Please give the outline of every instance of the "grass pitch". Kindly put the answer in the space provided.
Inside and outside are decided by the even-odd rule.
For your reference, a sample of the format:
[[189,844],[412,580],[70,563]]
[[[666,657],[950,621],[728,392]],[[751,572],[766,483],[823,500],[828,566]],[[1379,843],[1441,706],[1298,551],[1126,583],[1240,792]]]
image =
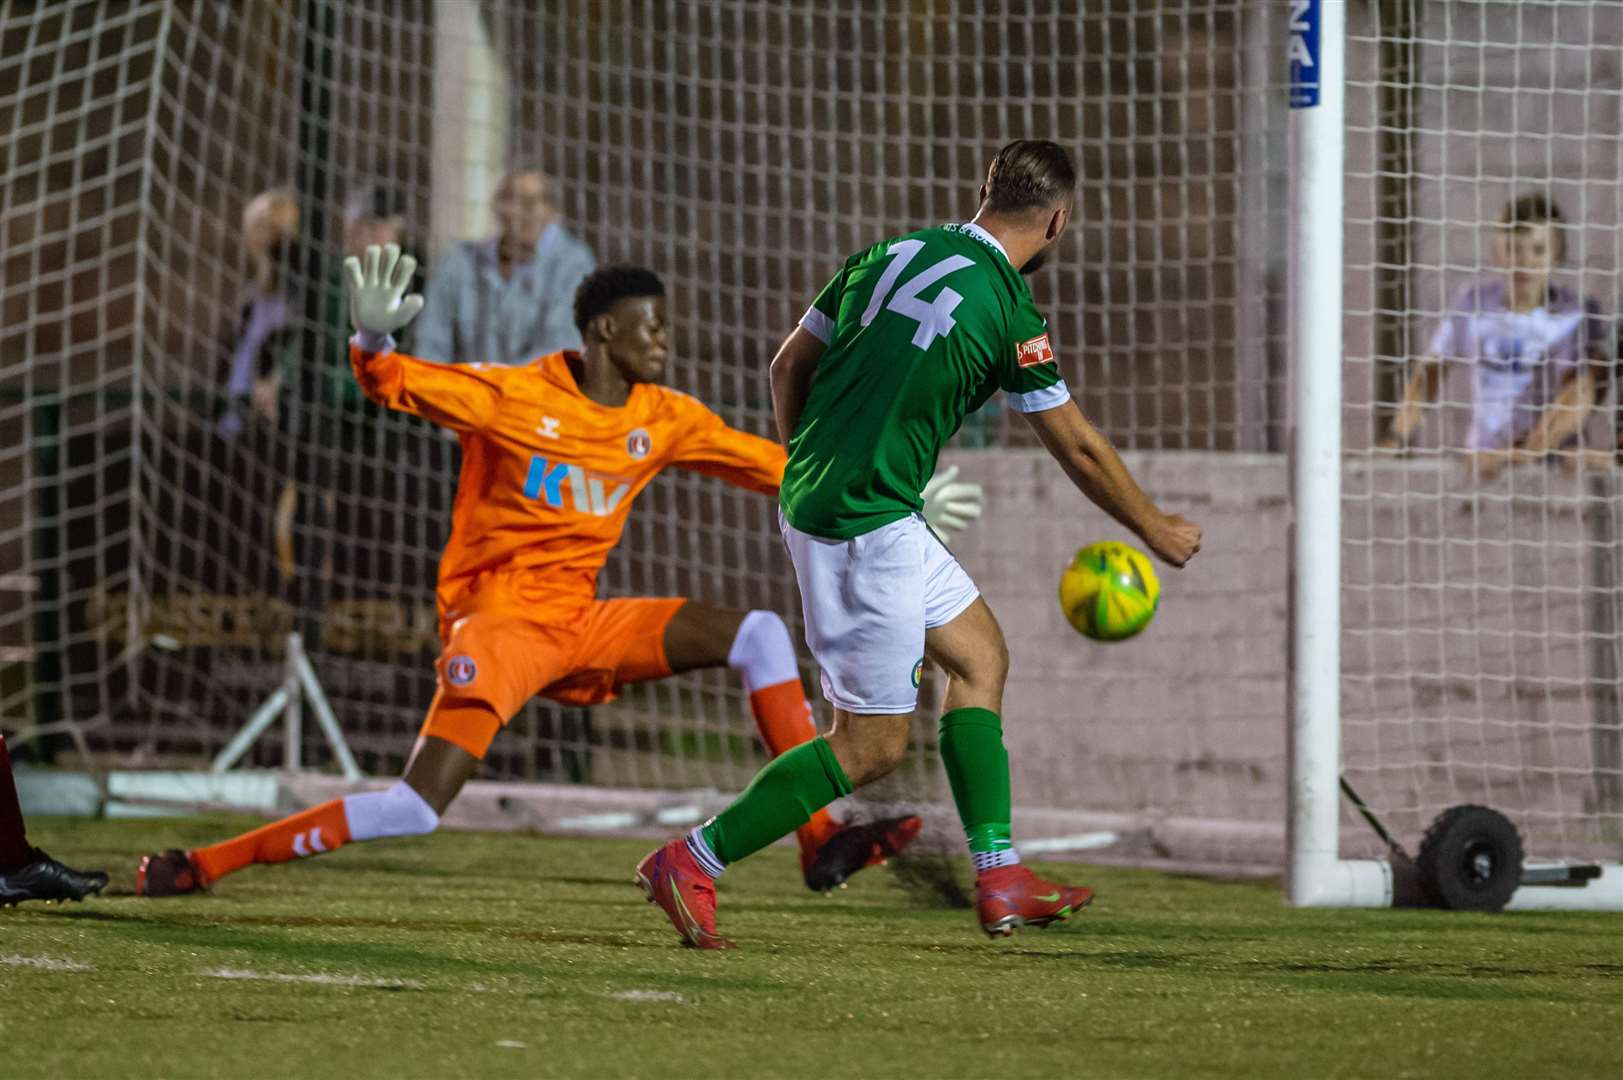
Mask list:
[[988,942],[966,911],[921,908],[877,869],[829,899],[804,891],[791,851],[777,848],[730,871],[721,888],[723,929],[742,946],[736,953],[704,954],[678,948],[674,934],[629,882],[649,842],[457,834],[366,844],[290,866],[248,869],[205,896],[145,901],[128,895],[140,852],[213,840],[246,823],[217,819],[149,822],[32,822],[31,838],[69,863],[110,868],[119,894],[62,909],[31,905],[0,913],[0,1073],[7,1077],[339,1077],[966,1077],[1457,1077],[1617,1075],[1623,1016],[1623,917],[1585,914],[1470,916],[1430,912],[1292,911],[1272,885],[1215,883],[1146,872],[1066,866],[1063,872],[1100,893],[1092,911],[1061,927]]

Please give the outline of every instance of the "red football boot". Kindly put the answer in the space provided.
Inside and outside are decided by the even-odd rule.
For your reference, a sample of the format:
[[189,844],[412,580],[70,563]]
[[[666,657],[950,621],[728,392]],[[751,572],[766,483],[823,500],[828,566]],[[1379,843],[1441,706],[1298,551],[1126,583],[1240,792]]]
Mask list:
[[1092,891],[1084,887],[1059,885],[1040,878],[1021,864],[987,870],[978,876],[976,887],[978,916],[983,929],[991,936],[1010,936],[1016,928],[1028,925],[1042,927],[1065,919],[1088,906],[1094,897]]
[[802,854],[803,877],[808,888],[817,892],[827,892],[841,885],[858,871],[868,866],[879,865],[901,852],[916,839],[922,829],[922,820],[915,814],[843,826],[808,855]]
[[635,879],[649,902],[658,904],[682,937],[685,945],[702,949],[733,949],[736,945],[717,934],[715,924],[716,897],[713,880],[699,866],[690,852],[685,839],[679,837],[651,853],[638,865]]

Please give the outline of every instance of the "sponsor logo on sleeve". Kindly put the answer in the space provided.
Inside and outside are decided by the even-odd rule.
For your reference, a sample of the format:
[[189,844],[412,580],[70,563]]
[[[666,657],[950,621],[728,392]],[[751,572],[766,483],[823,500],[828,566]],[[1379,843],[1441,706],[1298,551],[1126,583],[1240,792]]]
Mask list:
[[1019,367],[1024,368],[1054,362],[1055,358],[1050,343],[1048,335],[1046,333],[1020,343],[1017,347],[1017,361]]

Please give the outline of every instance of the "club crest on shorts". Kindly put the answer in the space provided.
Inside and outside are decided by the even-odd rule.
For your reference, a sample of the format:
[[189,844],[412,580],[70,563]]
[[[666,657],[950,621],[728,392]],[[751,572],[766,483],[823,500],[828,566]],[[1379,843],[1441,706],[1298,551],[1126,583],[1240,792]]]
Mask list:
[[447,681],[453,686],[464,687],[472,683],[477,676],[477,668],[473,659],[465,654],[461,654],[453,657],[448,660],[445,668]]
[[914,666],[912,672],[912,685],[917,690],[921,685],[924,666],[924,660],[922,657]]
[[638,428],[629,433],[626,440],[626,451],[634,459],[642,459],[650,453],[652,446],[651,436],[645,428]]

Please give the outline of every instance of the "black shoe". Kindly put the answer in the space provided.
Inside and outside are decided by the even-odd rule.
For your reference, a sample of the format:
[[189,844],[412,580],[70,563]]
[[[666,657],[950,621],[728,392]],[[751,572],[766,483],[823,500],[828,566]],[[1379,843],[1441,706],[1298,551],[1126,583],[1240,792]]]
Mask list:
[[845,826],[818,847],[809,864],[803,865],[803,877],[808,888],[816,892],[827,892],[839,886],[857,872],[868,866],[881,864],[907,847],[919,834],[922,828],[922,820],[913,814],[876,821]]
[[40,849],[35,848],[33,861],[18,869],[0,874],[0,908],[30,900],[41,900],[51,903],[68,900],[81,901],[88,895],[99,892],[109,883],[106,872],[75,870],[50,857]]

